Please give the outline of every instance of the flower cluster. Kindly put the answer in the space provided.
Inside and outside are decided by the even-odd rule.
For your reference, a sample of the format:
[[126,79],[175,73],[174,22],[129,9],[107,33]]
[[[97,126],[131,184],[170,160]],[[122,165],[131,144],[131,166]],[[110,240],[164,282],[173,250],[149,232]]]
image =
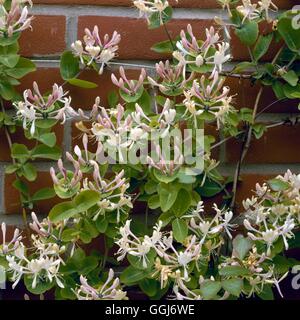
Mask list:
[[185,66],[189,66],[192,70],[205,72],[211,70],[213,76],[216,71],[221,72],[223,68],[223,64],[229,60],[231,56],[227,52],[229,48],[229,43],[224,42],[220,42],[220,38],[219,34],[215,31],[213,27],[206,29],[206,40],[203,42],[199,42],[193,33],[192,26],[188,24],[187,29],[187,34],[183,29],[180,34],[181,38],[176,44],[178,51],[174,51],[173,55],[181,64]]
[[[13,282],[13,289],[18,284],[22,277],[26,277],[31,284],[32,289],[34,289],[40,284],[45,284],[45,282],[52,284],[55,282],[60,288],[64,288],[59,269],[64,262],[61,256],[65,251],[65,246],[61,246],[54,242],[48,240],[50,229],[46,230],[45,227],[45,222],[39,222],[35,214],[32,214],[33,222],[31,226],[38,234],[32,234],[32,247],[27,249],[22,241],[22,237],[18,235],[18,231],[16,231],[12,240],[7,245],[5,242],[5,225],[2,224],[3,242],[2,250],[8,263],[8,271]],[[52,227],[48,224],[50,228]]]
[[[260,294],[264,289],[265,285],[275,285],[280,295],[283,297],[282,293],[280,289],[279,284],[287,275],[289,273],[285,273],[278,279],[273,265],[265,253],[259,253],[256,247],[254,245],[243,260],[233,256],[225,259],[225,261],[219,265],[219,270],[231,268],[241,268],[244,272],[242,279],[250,285],[243,290],[243,293],[249,297],[254,294]],[[226,275],[227,279],[232,277],[230,275]]]
[[120,288],[120,282],[119,278],[114,278],[114,271],[110,268],[107,279],[104,284],[99,285],[95,288],[88,284],[87,279],[83,276],[80,277],[81,286],[75,291],[76,297],[77,295],[78,300],[127,300],[126,294],[127,293]]
[[53,85],[52,92],[49,96],[43,96],[40,92],[39,87],[35,81],[33,84],[33,91],[29,89],[25,90],[23,94],[24,101],[20,101],[15,103],[14,105],[17,111],[17,118],[23,121],[23,128],[26,129],[29,124],[30,126],[30,131],[31,135],[34,135],[36,127],[36,121],[39,120],[48,119],[61,120],[63,125],[67,119],[79,115],[70,105],[71,101],[71,97],[65,97],[68,93],[64,91],[62,87],[55,84]]
[[89,66],[93,64],[93,63],[100,64],[99,70],[99,74],[102,74],[105,66],[114,58],[117,56],[117,52],[119,48],[119,44],[121,39],[120,33],[119,35],[115,30],[111,38],[106,33],[102,41],[99,35],[99,30],[97,26],[94,26],[93,32],[87,28],[85,30],[85,35],[83,38],[83,42],[78,40],[71,45],[75,55],[80,57],[82,64]]
[[230,230],[235,226],[229,222],[232,220],[232,212],[228,212],[220,210],[215,206],[216,214],[214,218],[210,219],[205,219],[201,217],[203,210],[203,203],[199,202],[197,207],[193,210],[189,216],[183,217],[188,219],[189,228],[192,234],[185,239],[183,243],[183,247],[179,250],[172,232],[162,232],[163,225],[162,221],[155,225],[151,236],[146,236],[139,238],[132,232],[130,226],[131,222],[129,219],[124,226],[120,228],[120,232],[121,238],[116,242],[119,247],[118,253],[118,260],[123,260],[127,255],[136,257],[141,261],[143,268],[153,267],[153,278],[160,278],[161,288],[165,287],[170,279],[180,279],[186,282],[190,282],[190,274],[195,264],[199,267],[201,263],[210,259],[211,253],[223,244],[223,235],[225,231],[231,237]]
[[146,73],[145,69],[142,69],[138,81],[132,80],[128,80],[126,76],[125,71],[123,67],[120,67],[119,72],[121,76],[122,77],[118,80],[114,74],[113,73],[111,77],[113,84],[114,84],[118,87],[119,87],[121,91],[130,96],[135,96],[139,91],[143,90],[143,84],[146,77]]
[[[220,210],[214,203],[213,208],[216,214],[212,219],[210,219],[204,216],[204,208],[203,203],[204,202],[200,201],[195,209],[192,210],[190,215],[187,216],[190,218],[189,226],[192,231],[201,239],[199,244],[202,244],[209,239],[213,243],[215,242],[215,247],[221,246],[223,239],[218,239],[214,236],[220,233],[225,232],[230,239],[232,239],[231,231],[235,229],[237,225],[231,223],[233,216],[232,211]],[[216,240],[221,242],[216,242]]]
[[169,7],[169,2],[166,0],[133,0],[133,4],[140,12],[140,16],[145,16],[149,22],[149,17],[153,14],[158,14],[160,22],[161,26],[163,24],[163,20],[165,13],[164,11]]
[[[80,150],[79,146],[75,146],[74,151],[74,157],[71,153],[67,153],[67,159],[73,164],[74,170],[72,171],[65,168],[61,159],[58,162],[59,173],[56,173],[54,168],[49,169],[54,184],[54,188],[56,193],[60,198],[65,199],[70,198],[77,194],[82,190],[92,190],[98,192],[100,196],[97,206],[97,210],[93,213],[92,218],[94,222],[100,215],[104,216],[106,212],[117,212],[117,222],[120,222],[120,215],[127,212],[127,209],[132,207],[131,198],[126,192],[129,186],[124,177],[124,170],[114,175],[116,176],[111,176],[109,180],[104,176],[103,177],[97,161],[97,151],[95,155],[87,150],[87,135],[83,135],[84,153]],[[88,175],[92,172],[92,178]],[[87,173],[87,177],[83,175]]]
[[273,0],[265,0],[259,1],[256,3],[252,3],[251,0],[242,0],[242,5],[238,6],[237,5],[237,10],[242,14],[243,18],[243,22],[247,19],[252,20],[256,20],[260,19],[264,16],[268,22],[269,21],[273,19],[270,19],[270,15],[269,11],[277,11],[278,7],[271,1]]
[[185,115],[187,119],[191,118],[194,122],[196,128],[197,126],[197,119],[203,116],[207,116],[211,115],[216,119],[218,129],[225,121],[227,116],[230,112],[234,112],[234,109],[231,105],[232,97],[228,95],[230,90],[228,86],[223,86],[225,79],[219,76],[219,72],[215,72],[212,79],[208,79],[204,76],[200,77],[200,81],[194,79],[191,89],[184,91],[185,98],[184,102],[186,109]]
[[248,235],[251,239],[265,242],[267,247],[267,255],[270,256],[272,252],[271,250],[275,243],[281,238],[283,242],[286,250],[289,248],[288,240],[294,236],[293,230],[299,227],[300,221],[300,192],[300,176],[287,171],[287,173],[283,176],[279,176],[275,179],[270,181],[269,185],[265,184],[261,187],[258,183],[256,186],[256,196],[246,200],[243,203],[246,210],[245,215],[244,226],[248,231]]
[[6,242],[6,234],[7,228],[5,223],[4,222],[1,224],[2,240],[2,244],[0,247],[0,256],[2,256],[8,254],[8,253],[17,249],[21,240],[22,240],[22,235],[21,237],[19,229],[15,229],[13,237],[9,242]]
[[26,29],[31,28],[31,23],[34,17],[28,17],[28,7],[23,5],[27,3],[32,4],[31,0],[12,0],[10,8],[7,12],[4,5],[0,3],[0,38],[5,37],[3,38],[11,37],[16,34],[18,34]]
[[[159,137],[164,137],[170,132],[172,128],[176,128],[176,123],[175,119],[176,115],[176,110],[171,107],[171,101],[167,98],[162,109],[148,116],[146,114],[138,103],[135,104],[135,111],[128,113],[125,112],[124,107],[119,103],[116,108],[108,110],[99,106],[99,113],[92,125],[90,133],[97,141],[99,146],[98,149],[103,154],[104,148],[108,153],[112,161],[116,161],[123,162],[129,158],[131,149],[133,152],[139,146],[141,149],[146,148],[148,151],[148,141],[151,137],[151,133],[155,132]],[[141,154],[143,164],[149,164],[148,152]],[[158,158],[161,158],[161,152],[157,153]]]
[[148,76],[148,80],[153,86],[158,87],[161,92],[166,95],[172,96],[176,96],[182,94],[183,90],[189,82],[193,79],[194,75],[193,73],[186,79],[184,72],[184,66],[180,63],[173,65],[167,60],[165,63],[161,61],[156,64],[156,72],[159,78],[159,79],[155,80]]

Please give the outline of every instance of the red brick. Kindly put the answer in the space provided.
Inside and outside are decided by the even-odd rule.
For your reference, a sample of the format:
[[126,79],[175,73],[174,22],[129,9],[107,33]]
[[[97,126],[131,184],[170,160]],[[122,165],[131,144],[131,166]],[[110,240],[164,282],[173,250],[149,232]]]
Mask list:
[[[162,27],[154,30],[149,30],[146,21],[142,19],[119,17],[80,16],[78,20],[78,29],[79,39],[83,36],[85,27],[92,28],[96,25],[98,25],[102,36],[106,33],[111,34],[115,30],[121,34],[122,38],[120,45],[119,55],[119,59],[159,59],[167,57],[165,56],[151,51],[151,47],[156,43],[162,41],[167,40],[167,37]],[[184,19],[182,20],[173,20],[168,24],[168,28],[172,37],[174,38],[179,34],[182,29],[186,29],[186,26],[189,22],[193,27],[196,36],[200,39],[205,37],[205,28],[215,23],[211,20],[188,20]]]
[[[82,5],[86,4],[93,5],[120,6],[133,6],[133,0],[34,0],[33,2],[36,4],[69,4],[73,5],[77,4]],[[170,3],[173,7],[197,8],[218,8],[219,6],[216,0],[183,0],[176,2],[175,0],[171,0]]]
[[[233,103],[236,109],[245,108],[249,108],[253,109],[258,92],[259,92],[260,86],[257,82],[254,86],[249,79],[227,78],[226,83],[230,88],[230,94],[234,96]],[[273,105],[264,112],[271,113],[299,113],[298,107],[299,101],[297,100],[288,100],[284,101],[281,101]],[[265,87],[260,101],[258,111],[260,111],[274,102],[278,100],[277,99],[271,87]]]
[[[99,5],[120,6],[132,6],[132,0],[34,0],[33,2],[36,4],[82,4]],[[175,7],[198,8],[216,8],[220,7],[216,0],[179,0],[177,4],[175,0],[170,0],[170,3]],[[291,8],[292,6],[297,4],[297,0],[274,0],[274,3],[280,8]]]
[[[6,214],[22,214],[22,210],[20,202],[19,194],[18,190],[14,188],[12,184],[15,179],[15,175],[5,175],[5,181],[4,185],[5,189],[4,196],[5,194],[5,204]],[[29,183],[30,190],[31,194],[45,187],[52,187],[53,185],[52,180],[49,173],[45,172],[40,172],[36,181]],[[62,200],[56,197],[52,199],[41,201],[38,203],[32,211],[36,211],[36,214],[41,214],[46,215],[54,205],[62,201]]]
[[32,23],[33,30],[32,31],[29,29],[23,32],[20,41],[21,53],[24,56],[55,55],[63,52],[66,46],[65,42],[66,22],[66,18],[63,16],[51,16],[39,15],[41,16],[36,16]]
[[[82,73],[79,78],[82,79],[94,82],[94,83],[98,84],[98,87],[94,89],[83,89],[68,85],[66,87],[70,94],[72,98],[72,106],[76,109],[80,108],[88,110],[91,110],[97,96],[101,97],[101,105],[107,108],[108,104],[107,98],[110,91],[114,90],[118,91],[118,87],[113,84],[111,80],[111,74],[114,73],[118,78],[118,71],[116,70],[112,71],[108,69],[101,75],[96,72],[92,70],[87,70]],[[139,73],[140,75],[140,70],[129,69],[131,70],[126,70],[126,74],[129,79],[138,79]]]
[[20,93],[27,89],[32,89],[33,84],[34,80],[38,85],[41,92],[42,93],[46,93],[46,92],[51,90],[53,85],[53,84],[57,83],[59,85],[63,83],[65,81],[61,78],[59,69],[53,68],[37,68],[37,70],[27,75],[23,78],[22,79],[21,83],[17,88]]
[[[260,140],[253,138],[244,163],[258,163],[256,164],[269,163],[279,164],[286,163],[300,163],[300,154],[296,148],[298,142],[298,138],[300,134],[300,125],[291,126],[285,125],[268,129]],[[227,143],[226,154],[227,161],[231,163],[236,163],[239,158],[241,146],[241,142],[239,142],[235,139],[232,139]]]

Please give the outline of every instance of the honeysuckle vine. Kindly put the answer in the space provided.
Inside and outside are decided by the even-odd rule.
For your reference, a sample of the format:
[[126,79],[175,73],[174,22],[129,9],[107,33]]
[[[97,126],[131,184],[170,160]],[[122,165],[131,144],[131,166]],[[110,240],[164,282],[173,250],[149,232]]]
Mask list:
[[[24,218],[30,214],[27,233],[16,229],[12,238],[8,238],[6,224],[1,223],[0,265],[4,267],[14,288],[22,281],[30,293],[38,295],[48,292],[57,299],[102,300],[124,300],[130,298],[130,287],[141,291],[152,299],[201,300],[219,300],[258,297],[273,300],[275,289],[283,296],[280,286],[292,266],[300,262],[286,257],[286,250],[299,246],[300,202],[300,176],[289,171],[255,187],[255,191],[238,207],[236,199],[242,165],[253,139],[261,139],[266,131],[281,125],[298,125],[298,115],[271,123],[262,123],[259,116],[280,102],[300,99],[300,31],[293,28],[294,10],[278,13],[275,1],[248,1],[222,0],[217,1],[228,15],[228,19],[215,18],[216,26],[207,26],[204,39],[197,38],[195,27],[189,24],[174,38],[168,30],[168,23],[172,18],[173,9],[167,0],[132,1],[150,29],[161,28],[167,40],[154,45],[152,50],[168,55],[168,59],[149,65],[129,64],[117,59],[121,37],[118,30],[106,35],[101,32],[101,25],[85,29],[83,39],[76,40],[60,59],[61,83],[50,84],[44,93],[35,82],[20,95],[15,89],[24,75],[35,70],[35,64],[19,55],[18,40],[22,31],[30,28],[33,17],[28,14],[27,6],[32,6],[31,1],[0,1],[0,121],[10,148],[12,163],[6,167],[6,173],[15,175],[14,187],[19,190]],[[96,88],[97,84],[80,78],[82,70],[97,73],[99,77],[112,66],[111,80],[115,90],[108,93],[108,108],[98,96],[88,112],[72,107],[72,95],[65,89],[66,84],[86,89]],[[220,174],[218,161],[211,153],[231,139],[239,140],[241,149],[234,176],[225,178]],[[226,81],[230,77],[247,79],[260,87],[251,109],[235,103],[235,94]],[[58,161],[49,171],[54,186],[30,193],[28,183],[37,180],[36,162],[37,158]],[[73,120],[80,133],[77,143],[71,151],[63,152],[57,144],[55,128]],[[231,63],[232,56],[229,39],[234,34],[249,53],[249,58],[239,63]],[[43,219],[35,207],[38,202],[55,196],[60,200]],[[23,144],[14,143],[15,130],[22,130],[26,139],[36,141],[32,149]],[[266,87],[271,87],[277,99],[264,106],[261,97]],[[279,49],[270,63],[263,59],[277,41]],[[128,66],[141,69],[133,79],[126,70]],[[206,202],[217,195],[222,200],[208,208]],[[217,139],[206,131],[209,124],[222,139]],[[122,272],[117,275],[114,268],[122,262]],[[85,250],[88,244],[96,244],[97,250]],[[262,24],[270,26],[269,31],[260,32]]]

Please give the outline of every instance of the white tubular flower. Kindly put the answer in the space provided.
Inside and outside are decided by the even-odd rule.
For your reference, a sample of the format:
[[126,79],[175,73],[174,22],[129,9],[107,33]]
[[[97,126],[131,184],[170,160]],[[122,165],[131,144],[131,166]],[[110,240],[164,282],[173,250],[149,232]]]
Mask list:
[[148,20],[150,15],[155,14],[153,13],[158,13],[160,18],[160,23],[163,24],[164,12],[167,7],[168,9],[169,4],[167,0],[133,0],[133,4],[140,12],[140,16],[144,16]]
[[217,72],[221,73],[223,69],[223,64],[230,60],[231,56],[231,55],[226,53],[228,50],[230,46],[229,43],[221,42],[223,43],[218,43],[217,46],[218,48],[213,57],[208,58],[207,61],[208,64],[213,64],[214,66],[214,70],[213,68],[212,75],[214,75],[216,71]]
[[194,66],[200,68],[204,65],[213,65],[212,70],[212,75],[217,71],[221,72],[223,64],[227,62],[231,57],[227,52],[229,48],[229,44],[224,42],[219,42],[220,38],[219,34],[215,31],[213,27],[206,29],[206,40],[201,44],[196,38],[193,32],[191,25],[187,25],[187,31],[188,37],[183,29],[180,33],[181,39],[176,45],[179,52],[175,52],[172,56],[179,61],[181,65],[185,66],[192,65],[196,65]]
[[14,289],[24,274],[32,280],[32,288],[36,288],[37,285],[40,280],[52,282],[54,278],[56,283],[59,287],[64,288],[64,286],[60,278],[59,269],[62,262],[62,259],[58,256],[56,251],[50,250],[50,252],[47,252],[48,247],[41,247],[36,251],[37,257],[30,259],[26,257],[24,247],[22,243],[21,246],[15,251],[14,255],[10,255],[6,257],[8,262],[9,267],[8,271],[13,273],[12,276],[12,281],[14,281],[13,286]]
[[108,34],[105,35],[102,41],[99,35],[99,30],[98,26],[94,26],[94,28],[91,32],[89,29],[85,28],[85,35],[83,39],[83,42],[79,40],[75,41],[71,46],[72,49],[75,55],[80,57],[82,64],[89,66],[94,63],[99,64],[99,74],[102,74],[106,65],[113,59],[117,56],[117,52],[119,48],[119,44],[121,40],[121,35],[114,31],[111,39]]
[[[205,241],[209,239],[214,238],[216,234],[220,234],[225,231],[229,238],[232,239],[231,231],[235,229],[238,226],[230,223],[233,217],[233,213],[230,211],[220,210],[215,203],[213,207],[216,213],[215,217],[209,218],[205,218],[203,212],[203,207],[200,201],[196,210],[192,210],[192,215],[190,221],[190,229],[195,233],[201,238],[200,244],[203,245]],[[219,244],[223,243],[221,241]]]
[[27,6],[22,5],[28,2],[31,6],[32,5],[31,1],[12,0],[11,2],[10,9],[7,11],[4,6],[4,5],[0,3],[0,38],[8,38],[25,30],[31,27],[31,23],[34,17],[28,17],[28,11]]
[[19,246],[22,239],[19,229],[16,228],[13,235],[12,240],[11,238],[8,242],[7,235],[7,227],[5,223],[3,222],[1,225],[2,240],[2,244],[0,247],[0,256],[3,255],[9,254],[11,252],[16,251]]
[[77,295],[78,300],[127,300],[127,293],[121,289],[120,284],[119,278],[114,278],[114,271],[110,268],[108,275],[108,277],[104,284],[102,284],[96,288],[89,285],[87,279],[81,275],[80,278],[80,284],[81,282],[80,288],[75,291],[76,297]]
[[[281,237],[287,250],[289,246],[288,240],[295,236],[294,235],[293,231],[299,227],[300,179],[300,175],[293,174],[289,169],[283,176],[279,175],[268,183],[261,186],[257,183],[255,193],[257,194],[251,198],[244,201],[245,215],[244,225],[249,232],[249,236],[253,239],[266,243],[267,249],[267,254],[271,255],[271,249],[276,241]],[[283,185],[283,189],[278,191],[277,189],[273,190],[273,183],[277,183],[277,181]]]
[[273,11],[277,11],[278,9],[278,7],[271,1],[273,0],[263,0],[258,2],[259,7],[259,11],[262,13],[266,13],[265,14],[267,21],[268,21],[272,20],[270,19],[269,10]]
[[120,232],[121,238],[115,243],[120,247],[117,253],[118,257],[117,260],[119,261],[124,259],[127,254],[135,256],[142,260],[142,264],[145,269],[148,265],[148,259],[147,254],[150,252],[151,248],[155,248],[155,246],[161,239],[162,234],[161,234],[160,230],[162,226],[161,222],[155,226],[154,231],[151,237],[146,236],[142,239],[137,238],[132,232],[130,228],[131,220],[127,220],[125,226],[120,228]]
[[230,88],[226,86],[223,86],[225,80],[221,77],[219,77],[219,74],[216,70],[213,77],[208,79],[204,76],[200,77],[200,81],[194,80],[192,87],[189,91],[184,91],[185,99],[183,102],[186,107],[186,111],[184,115],[187,119],[193,118],[195,127],[197,127],[197,120],[199,116],[206,112],[215,116],[217,123],[219,129],[221,123],[225,123],[226,117],[229,113],[234,112],[234,109],[231,105],[231,101],[232,99],[229,95]]
[[257,4],[253,4],[252,5],[251,0],[243,0],[242,3],[242,5],[237,7],[237,9],[243,16],[242,24],[243,23],[244,23],[246,19],[253,20],[258,18],[259,16],[259,12],[257,9]]
[[23,94],[24,101],[18,102],[13,104],[17,110],[17,118],[23,121],[23,126],[25,130],[29,123],[30,127],[30,132],[33,136],[35,132],[35,124],[36,120],[47,119],[51,119],[62,120],[62,124],[69,118],[74,117],[79,115],[70,105],[71,99],[66,97],[67,93],[62,90],[64,89],[56,84],[53,85],[52,92],[49,96],[46,97],[41,94],[38,86],[36,82],[33,83],[33,91],[29,89],[25,90]]

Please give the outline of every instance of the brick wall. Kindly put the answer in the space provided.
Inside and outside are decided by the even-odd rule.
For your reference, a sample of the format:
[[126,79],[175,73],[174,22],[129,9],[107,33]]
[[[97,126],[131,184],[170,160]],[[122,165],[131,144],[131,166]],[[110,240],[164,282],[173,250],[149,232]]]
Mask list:
[[[27,88],[31,88],[33,80],[37,81],[42,90],[49,90],[54,82],[61,83],[58,66],[60,54],[75,40],[82,35],[84,27],[93,27],[96,23],[100,28],[101,33],[111,33],[116,29],[122,36],[122,41],[120,46],[119,59],[140,64],[153,65],[156,59],[165,58],[149,50],[153,44],[166,38],[163,30],[159,29],[152,31],[147,29],[146,21],[137,18],[138,12],[131,6],[131,0],[35,0],[32,12],[36,17],[33,23],[33,31],[27,31],[22,35],[21,42],[22,54],[35,60],[38,67],[37,71],[24,78],[19,88],[20,92]],[[300,135],[300,125],[270,129],[261,140],[253,142],[242,169],[242,175],[243,181],[238,189],[238,201],[247,196],[255,183],[285,171],[289,168],[295,171],[300,171],[300,153],[297,149],[297,140]],[[213,18],[217,15],[224,15],[214,0],[181,0],[174,12],[174,19],[169,25],[171,34],[175,36],[189,22],[198,36],[203,36],[205,28],[213,23]],[[10,161],[9,150],[4,138],[4,134],[0,130],[0,210],[1,214],[0,221],[5,221],[9,224],[16,225],[22,224],[18,199],[18,193],[12,186],[13,176],[4,176],[5,165]],[[92,90],[86,90],[68,87],[73,99],[73,107],[89,108],[98,94],[102,98],[103,105],[107,104],[106,97],[107,92],[113,88],[110,79],[110,73],[117,70],[113,68],[107,71],[100,77],[93,72],[85,71],[82,77],[98,83],[99,87]],[[232,89],[237,107],[253,107],[255,96],[258,90],[257,86],[252,86],[247,80],[231,79],[227,81]],[[214,154],[221,162],[221,170],[224,175],[232,174],[239,155],[240,144],[232,140]],[[296,103],[290,102],[278,104],[267,113],[263,113],[260,118],[263,122],[270,123],[287,117],[298,110]],[[78,133],[73,123],[69,122],[63,127],[57,127],[58,141],[64,152],[70,150],[78,138]],[[32,192],[51,183],[48,172],[50,167],[53,163],[42,162],[37,164],[39,171],[38,181],[31,184]],[[234,57],[232,64],[245,56],[245,52],[241,50],[237,39],[232,37],[232,53]],[[299,0],[274,0],[280,9],[292,8]],[[39,204],[36,212],[45,215],[51,206],[57,199]],[[266,90],[260,104],[260,109],[269,104],[274,96],[270,90]],[[25,142],[22,132],[17,131],[12,137],[13,142]],[[133,67],[127,67],[132,73],[136,73]]]

